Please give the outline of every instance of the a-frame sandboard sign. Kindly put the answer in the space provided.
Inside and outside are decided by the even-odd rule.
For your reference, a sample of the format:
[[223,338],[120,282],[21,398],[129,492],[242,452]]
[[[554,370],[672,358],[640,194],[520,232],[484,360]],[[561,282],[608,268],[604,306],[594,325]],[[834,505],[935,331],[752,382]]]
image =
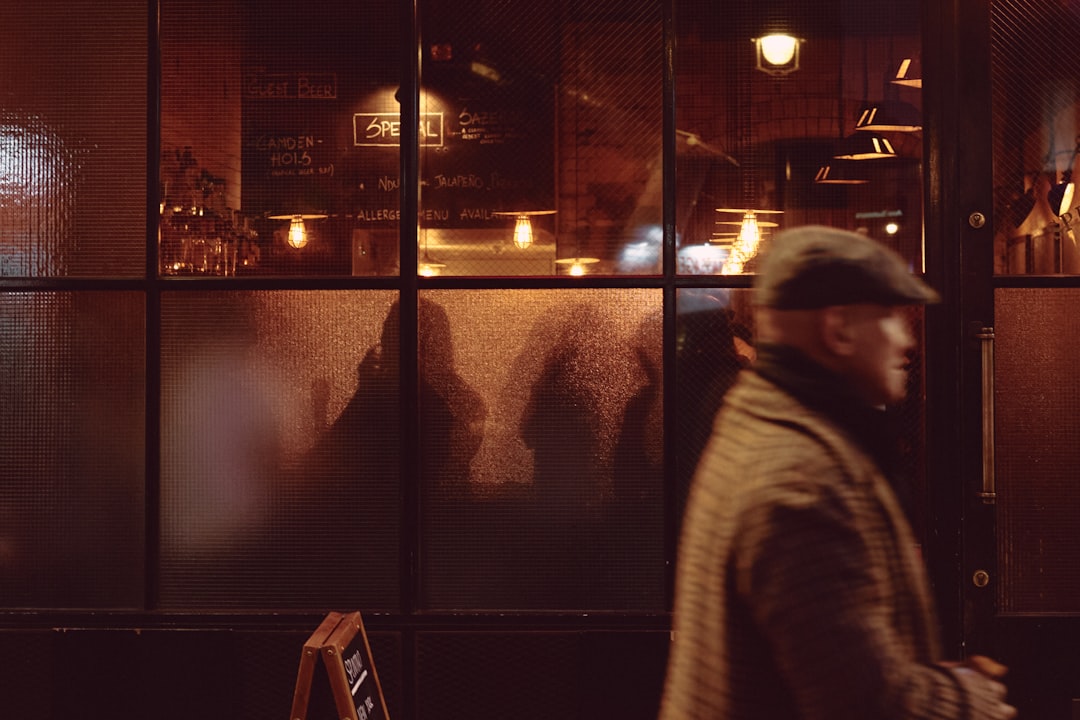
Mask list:
[[390,720],[360,613],[354,612],[346,614],[330,612],[323,620],[304,645],[299,666],[291,713],[291,720],[321,720],[308,715],[313,692],[321,698],[316,681],[327,681],[336,711],[336,720]]

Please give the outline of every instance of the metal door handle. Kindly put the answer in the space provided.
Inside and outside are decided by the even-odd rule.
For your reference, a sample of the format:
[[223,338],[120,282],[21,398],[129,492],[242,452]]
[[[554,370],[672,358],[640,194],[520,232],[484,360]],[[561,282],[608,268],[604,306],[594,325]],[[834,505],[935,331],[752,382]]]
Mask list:
[[976,335],[981,345],[982,421],[982,490],[976,494],[985,504],[994,504],[996,500],[996,483],[994,471],[994,327],[982,327]]

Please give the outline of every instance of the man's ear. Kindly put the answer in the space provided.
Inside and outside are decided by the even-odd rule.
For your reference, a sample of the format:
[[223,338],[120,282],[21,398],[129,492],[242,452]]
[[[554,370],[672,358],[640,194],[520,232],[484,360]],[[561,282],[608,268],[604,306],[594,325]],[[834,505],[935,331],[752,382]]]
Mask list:
[[849,357],[855,351],[855,340],[852,326],[847,308],[842,306],[829,306],[821,310],[819,316],[819,337],[824,347],[832,354],[838,357]]

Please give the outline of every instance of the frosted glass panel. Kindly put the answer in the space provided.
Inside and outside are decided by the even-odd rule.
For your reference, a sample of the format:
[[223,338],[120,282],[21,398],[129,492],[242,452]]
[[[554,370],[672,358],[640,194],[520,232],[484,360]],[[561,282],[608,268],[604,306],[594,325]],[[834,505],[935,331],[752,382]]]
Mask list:
[[330,606],[393,609],[397,601],[399,458],[397,351],[398,323],[393,292],[286,292],[170,293],[163,298],[162,347],[162,604],[169,608],[319,608]]
[[144,302],[140,294],[119,292],[49,293],[10,293],[0,296],[0,461],[0,603],[5,607],[137,608],[143,600],[144,433]]
[[423,597],[430,608],[589,609],[661,609],[663,604],[663,480],[661,371],[661,294],[659,290],[503,291],[451,291],[425,291],[421,303],[421,451],[423,459]]
[[995,294],[995,446],[999,547],[999,561],[1003,574],[999,595],[1001,612],[1080,612],[1080,534],[1076,532],[1080,508],[1080,496],[1076,491],[1076,468],[1080,466],[1080,381],[1077,377],[1077,359],[1080,355],[1080,322],[1075,311],[1080,304],[1080,288],[998,289]]
[[91,276],[128,277],[144,274],[146,238],[147,3],[136,0],[103,3],[90,0],[43,0],[30,3],[5,2],[0,31],[0,66],[3,70],[4,94],[0,109],[0,276],[25,277]]

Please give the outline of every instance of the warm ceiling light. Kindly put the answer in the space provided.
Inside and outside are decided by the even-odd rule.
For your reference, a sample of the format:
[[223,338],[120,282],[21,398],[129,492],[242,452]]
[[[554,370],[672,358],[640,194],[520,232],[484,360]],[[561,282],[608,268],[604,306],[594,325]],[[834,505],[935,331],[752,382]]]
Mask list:
[[786,34],[775,33],[754,39],[757,53],[757,69],[771,74],[782,75],[799,70],[799,40],[793,36]]
[[305,226],[301,215],[296,215],[291,219],[288,234],[288,244],[295,248],[299,249],[307,245],[308,238]]
[[425,250],[418,264],[418,275],[425,277],[433,277],[439,275],[442,269],[447,266],[443,263],[431,257]]
[[758,39],[764,59],[770,64],[776,66],[786,65],[793,60],[797,46],[797,39],[792,36],[784,34],[771,34]]
[[290,224],[287,232],[286,239],[288,245],[295,249],[300,249],[306,246],[309,241],[309,233],[304,220],[323,219],[327,217],[325,214],[305,214],[293,213],[295,214],[270,216],[270,219],[281,220],[288,220]]
[[738,237],[732,245],[730,252],[721,269],[721,274],[726,275],[742,273],[746,263],[754,256],[761,241],[761,229],[754,212],[748,211],[743,218]]
[[869,182],[868,178],[863,177],[854,171],[850,163],[846,161],[841,160],[834,162],[825,164],[817,172],[814,182],[818,184],[851,185],[865,184]]
[[717,212],[726,213],[739,213],[743,216],[739,221],[731,223],[720,221],[724,224],[739,224],[738,235],[734,238],[728,255],[720,271],[722,275],[740,274],[744,271],[744,267],[756,254],[762,239],[762,227],[776,227],[777,223],[769,221],[763,221],[759,219],[758,214],[779,214],[783,211],[746,209],[716,208]]
[[895,150],[887,138],[872,132],[857,132],[842,140],[834,159],[861,160],[893,158],[897,156]]
[[519,215],[516,219],[515,224],[513,242],[516,247],[520,249],[525,249],[532,245],[534,238],[532,224],[528,215]]
[[919,132],[922,128],[922,115],[920,110],[910,103],[899,101],[886,100],[866,106],[862,111],[856,125],[856,130],[865,131],[890,132]]
[[556,264],[569,266],[566,272],[572,276],[579,277],[585,275],[587,265],[595,264],[599,262],[599,258],[583,257],[568,257],[555,260]]
[[531,246],[535,239],[534,229],[531,217],[533,216],[554,214],[555,210],[532,210],[528,211],[505,211],[493,212],[494,216],[511,216],[515,218],[515,222],[512,239],[514,245],[519,249],[524,250]]
[[919,58],[904,58],[899,65],[896,74],[891,82],[898,85],[917,88],[922,88],[922,81],[920,63]]

